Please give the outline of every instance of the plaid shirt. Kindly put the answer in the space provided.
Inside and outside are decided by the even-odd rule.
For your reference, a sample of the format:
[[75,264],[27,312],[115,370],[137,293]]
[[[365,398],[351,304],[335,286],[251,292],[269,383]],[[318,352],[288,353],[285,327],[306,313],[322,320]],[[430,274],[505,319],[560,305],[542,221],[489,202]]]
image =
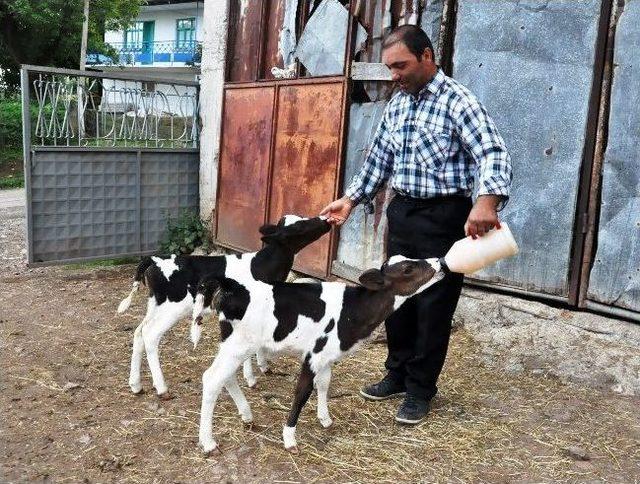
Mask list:
[[415,96],[399,91],[389,102],[360,172],[354,177],[345,194],[357,204],[366,201],[369,206],[373,197],[386,180],[391,179],[392,188],[399,193],[416,198],[429,198],[457,194],[472,196],[476,166],[479,183],[478,195],[490,194],[503,196],[499,208],[503,207],[508,199],[512,175],[511,161],[503,140],[484,107],[468,89],[438,69],[436,76]]

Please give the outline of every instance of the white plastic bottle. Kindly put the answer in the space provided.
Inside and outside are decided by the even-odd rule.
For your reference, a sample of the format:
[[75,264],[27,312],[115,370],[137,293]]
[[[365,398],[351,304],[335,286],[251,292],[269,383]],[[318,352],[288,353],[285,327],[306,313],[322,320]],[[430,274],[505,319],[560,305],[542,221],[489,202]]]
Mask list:
[[454,244],[444,257],[444,261],[451,272],[467,274],[471,274],[500,260],[517,254],[519,249],[507,224],[501,221],[501,229],[494,228],[484,235],[475,239],[469,236],[454,243]]

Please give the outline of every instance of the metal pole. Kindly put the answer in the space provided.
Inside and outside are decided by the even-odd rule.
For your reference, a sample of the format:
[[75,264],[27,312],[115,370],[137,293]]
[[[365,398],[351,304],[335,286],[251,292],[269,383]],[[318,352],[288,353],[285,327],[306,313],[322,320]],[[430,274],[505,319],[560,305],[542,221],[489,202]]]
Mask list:
[[[84,78],[78,77],[77,80],[77,125],[78,146],[81,146],[81,141],[84,136],[84,101],[83,96]],[[88,38],[89,8],[89,0],[84,0],[83,20],[83,24],[81,40],[81,46],[79,68],[80,71],[84,71],[86,67],[87,44]]]
[[598,121],[598,115],[600,106],[605,66],[606,46],[613,3],[613,0],[604,0],[601,5],[592,82],[588,111],[587,123],[579,177],[579,183],[571,246],[571,254],[568,283],[569,287],[569,301],[571,305],[577,305],[579,301],[579,291],[581,280],[584,255],[585,238],[588,231],[588,206],[591,183],[591,178],[594,160],[596,153],[596,144]]
[[32,166],[31,161],[31,129],[30,102],[29,71],[23,66],[21,70],[22,117],[23,139],[23,148],[24,170],[26,206],[27,222],[26,230],[27,250],[27,262],[30,263],[34,262],[33,257],[32,216],[31,203],[31,170]]
[[86,64],[86,59],[88,35],[89,11],[89,0],[84,0],[83,23],[81,42],[80,61],[79,70],[85,70]]

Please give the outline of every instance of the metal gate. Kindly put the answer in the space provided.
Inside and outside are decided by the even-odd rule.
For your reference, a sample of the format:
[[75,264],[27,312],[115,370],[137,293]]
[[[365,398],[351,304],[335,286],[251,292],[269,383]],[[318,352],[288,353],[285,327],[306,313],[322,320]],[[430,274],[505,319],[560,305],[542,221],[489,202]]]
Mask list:
[[102,73],[29,66],[24,66],[21,72],[23,115],[24,161],[27,204],[28,263],[35,265],[147,254],[156,251],[168,217],[177,215],[184,209],[198,210],[199,162],[198,83],[116,73]]

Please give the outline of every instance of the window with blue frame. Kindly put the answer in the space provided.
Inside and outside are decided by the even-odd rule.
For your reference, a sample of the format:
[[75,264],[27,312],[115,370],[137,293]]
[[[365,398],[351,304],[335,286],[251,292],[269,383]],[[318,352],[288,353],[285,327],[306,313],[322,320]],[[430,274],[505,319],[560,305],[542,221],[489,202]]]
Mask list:
[[132,51],[142,51],[143,41],[144,22],[133,22],[129,28],[125,30],[124,39],[124,46],[125,50]]
[[181,52],[190,52],[194,48],[195,40],[195,18],[184,18],[182,19],[177,19],[176,47],[176,51]]

